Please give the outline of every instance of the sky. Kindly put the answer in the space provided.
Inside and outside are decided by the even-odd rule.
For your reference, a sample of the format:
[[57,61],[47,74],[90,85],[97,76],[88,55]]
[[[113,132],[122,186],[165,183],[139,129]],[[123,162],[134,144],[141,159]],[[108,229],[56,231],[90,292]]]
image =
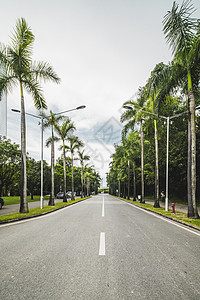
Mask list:
[[[110,156],[114,151],[114,144],[120,144],[122,125],[119,120],[123,111],[122,106],[125,101],[134,98],[140,86],[144,86],[156,64],[161,62],[168,63],[171,59],[171,52],[165,40],[162,30],[162,20],[167,11],[171,9],[173,1],[168,0],[54,0],[12,0],[1,3],[0,34],[0,43],[8,44],[18,18],[24,17],[31,28],[35,38],[33,54],[33,60],[40,61],[46,61],[52,65],[61,80],[61,84],[49,83],[42,83],[44,93],[48,108],[47,113],[51,110],[55,113],[75,108],[81,105],[86,105],[85,110],[77,110],[67,114],[75,124],[77,129],[76,134],[85,142],[85,151],[91,158],[90,164],[95,166],[103,179],[103,185],[106,185],[105,178],[105,173],[109,171]],[[8,105],[8,138],[20,145],[20,114],[11,112],[11,108],[20,109],[20,97],[19,88],[15,88],[7,97]],[[36,118],[27,116],[26,120],[27,142],[27,151],[35,160],[40,160],[41,128]],[[25,111],[37,115],[38,111],[34,107],[33,101],[30,95],[25,94]],[[200,0],[193,0],[194,6],[197,10],[193,16],[200,18]],[[50,148],[44,147],[44,158],[50,165]],[[50,135],[48,128],[44,133],[44,143]],[[61,153],[56,145],[55,158],[61,157]]]

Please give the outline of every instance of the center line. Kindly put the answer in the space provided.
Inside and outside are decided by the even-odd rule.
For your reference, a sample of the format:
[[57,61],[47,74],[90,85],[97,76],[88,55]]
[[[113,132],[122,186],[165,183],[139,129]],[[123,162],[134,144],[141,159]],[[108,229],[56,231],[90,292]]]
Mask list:
[[102,217],[104,217],[104,195],[103,197],[102,210]]
[[104,256],[105,254],[105,232],[101,232],[100,235],[100,242],[99,251],[99,255]]

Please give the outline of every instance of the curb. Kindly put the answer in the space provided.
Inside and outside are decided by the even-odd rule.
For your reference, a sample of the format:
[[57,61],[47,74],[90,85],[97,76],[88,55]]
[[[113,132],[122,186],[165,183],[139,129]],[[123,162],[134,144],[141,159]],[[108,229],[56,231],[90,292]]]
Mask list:
[[86,200],[92,197],[88,197],[88,198],[82,200],[76,201],[78,202],[71,203],[65,206],[56,208],[50,211],[35,215],[31,216],[28,216],[23,218],[10,220],[0,221],[0,226],[4,224],[12,223],[16,222],[16,223],[21,221],[30,219],[39,217],[45,215],[49,214],[56,211],[66,208],[70,206]]
[[175,219],[169,216],[167,216],[158,212],[154,211],[151,210],[138,205],[134,203],[128,202],[126,200],[116,197],[119,199],[134,206],[136,206],[142,209],[156,214],[171,220],[178,223],[186,226],[196,230],[199,231],[200,231],[200,227],[195,226],[182,221],[177,219]]

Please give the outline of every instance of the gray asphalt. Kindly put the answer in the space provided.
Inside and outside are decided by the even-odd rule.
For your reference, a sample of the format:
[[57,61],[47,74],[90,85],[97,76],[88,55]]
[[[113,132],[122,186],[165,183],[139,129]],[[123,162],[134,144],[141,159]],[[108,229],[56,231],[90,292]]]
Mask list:
[[[108,195],[100,195],[48,215],[14,224],[0,225],[0,241],[1,257],[0,272],[1,276],[0,283],[0,299],[6,300],[11,299],[59,299],[63,300],[86,299],[103,300],[150,299],[155,300],[188,299],[192,300],[200,299],[199,279],[200,275],[200,233],[167,221],[162,218],[146,212]],[[105,255],[99,255],[101,233],[105,233]],[[102,209],[104,196],[104,210]]]

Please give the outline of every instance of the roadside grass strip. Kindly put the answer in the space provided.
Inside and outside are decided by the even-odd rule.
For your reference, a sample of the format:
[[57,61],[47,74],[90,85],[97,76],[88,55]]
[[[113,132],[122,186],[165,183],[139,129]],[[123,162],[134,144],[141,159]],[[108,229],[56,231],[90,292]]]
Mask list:
[[161,207],[159,208],[154,208],[153,205],[146,203],[141,203],[138,201],[136,201],[128,200],[120,197],[114,196],[119,199],[140,207],[144,208],[144,209],[152,211],[156,213],[167,217],[171,219],[177,220],[180,222],[181,222],[200,228],[200,219],[198,219],[188,218],[186,213],[178,211],[177,210],[174,214],[170,208],[169,211],[165,211],[165,209]]
[[[5,203],[5,205],[21,204],[20,203],[20,196],[14,196],[4,197],[3,195],[3,199]],[[30,202],[40,201],[40,197],[41,197],[40,195],[36,195],[35,197],[35,194],[33,198],[31,201],[31,196],[27,196],[27,201]],[[44,195],[43,200],[48,200],[49,198],[49,196],[45,196]]]
[[38,207],[39,208],[34,208],[29,210],[29,213],[20,213],[18,212],[1,216],[0,217],[0,224],[6,223],[8,222],[20,220],[34,217],[43,215],[57,210],[65,207],[82,201],[91,198],[89,197],[85,197],[83,198],[79,198],[73,201],[69,200],[67,201],[69,202],[61,202],[57,203],[53,206],[44,206],[44,208],[42,209]]

